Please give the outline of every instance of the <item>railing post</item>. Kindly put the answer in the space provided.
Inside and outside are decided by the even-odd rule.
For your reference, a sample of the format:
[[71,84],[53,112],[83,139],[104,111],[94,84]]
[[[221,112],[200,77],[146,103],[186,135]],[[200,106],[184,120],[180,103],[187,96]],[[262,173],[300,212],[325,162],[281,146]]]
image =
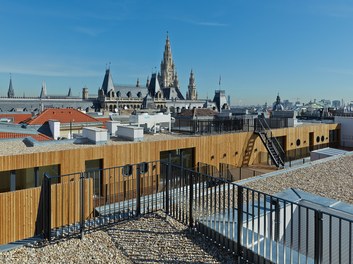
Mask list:
[[81,206],[80,215],[80,238],[83,239],[84,235],[85,223],[84,214],[85,216],[84,206],[85,208],[84,196],[85,198],[84,191],[84,174],[82,171],[80,174],[80,208]]
[[141,164],[137,165],[136,174],[136,216],[139,216],[141,213],[141,188],[140,184],[141,178],[141,170],[140,165]]
[[243,236],[243,188],[242,186],[238,186],[237,189],[238,192],[237,197],[237,207],[238,211],[237,218],[237,251],[238,261],[240,264],[243,256],[242,238]]
[[44,176],[44,201],[45,207],[44,205],[44,210],[43,214],[44,218],[44,235],[47,240],[48,238],[48,241],[51,241],[51,176],[50,178],[49,174],[45,173]]
[[169,153],[168,158],[167,170],[166,175],[166,195],[165,199],[166,203],[166,214],[169,214],[169,182],[171,178],[172,167],[171,162],[171,153]]
[[[315,247],[314,260],[315,264],[319,264],[322,263],[323,239],[323,234],[322,236],[323,228],[323,213],[320,211],[315,211],[315,228],[314,232],[315,236]],[[331,231],[333,230],[328,230]]]
[[189,174],[189,227],[193,227],[193,173],[189,171],[186,172]]

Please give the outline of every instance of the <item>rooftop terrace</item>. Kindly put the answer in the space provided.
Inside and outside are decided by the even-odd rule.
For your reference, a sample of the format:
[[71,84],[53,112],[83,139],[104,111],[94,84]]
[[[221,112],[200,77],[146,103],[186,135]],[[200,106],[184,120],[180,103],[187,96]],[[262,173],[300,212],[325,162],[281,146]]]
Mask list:
[[83,240],[77,239],[68,240],[42,247],[29,246],[20,248],[10,251],[0,253],[0,263],[51,263],[113,263],[213,263],[234,263],[236,259],[234,255],[211,242],[201,235],[195,233],[183,225],[161,212],[157,212],[146,216],[139,219],[125,222],[102,231],[97,231],[85,236]]

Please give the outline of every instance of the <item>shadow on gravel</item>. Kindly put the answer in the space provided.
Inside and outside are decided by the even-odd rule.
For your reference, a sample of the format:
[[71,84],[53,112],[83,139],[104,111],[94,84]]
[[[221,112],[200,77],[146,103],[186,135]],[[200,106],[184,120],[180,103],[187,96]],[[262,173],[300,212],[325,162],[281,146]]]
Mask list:
[[107,232],[118,249],[129,259],[134,263],[236,263],[236,257],[230,252],[220,247],[202,235],[192,230],[173,219],[164,215],[164,213],[158,212],[143,217],[137,220],[133,220],[120,224],[108,229]]

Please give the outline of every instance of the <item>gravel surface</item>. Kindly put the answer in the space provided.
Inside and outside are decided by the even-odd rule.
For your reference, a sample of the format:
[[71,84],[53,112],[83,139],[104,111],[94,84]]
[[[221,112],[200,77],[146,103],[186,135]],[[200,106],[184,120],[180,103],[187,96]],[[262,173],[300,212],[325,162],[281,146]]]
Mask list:
[[280,192],[288,188],[298,188],[304,191],[312,193],[321,196],[342,201],[353,204],[353,155],[348,156],[343,156],[307,167],[301,168],[283,173],[283,174],[262,179],[260,178],[254,181],[244,184],[244,186],[270,194]]
[[24,247],[7,252],[0,253],[0,263],[235,263],[235,257],[229,252],[219,247],[199,234],[193,231],[161,212],[157,212],[138,219],[125,222],[114,226],[104,231],[99,231],[85,235],[83,240],[75,238],[42,247]]
[[[0,142],[0,156],[5,156],[22,154],[42,152],[48,152],[65,150],[69,149],[88,148],[94,148],[99,147],[102,145],[85,144],[81,144],[65,143],[65,141],[59,142],[57,141],[51,144],[49,140],[46,145],[40,145],[40,142],[37,146],[29,147],[26,146],[22,139],[12,139],[10,140],[5,140]],[[178,139],[186,137],[190,137],[190,135],[186,135],[171,133],[162,133],[160,134],[153,134],[155,135],[144,134],[143,142],[155,141],[168,140]],[[108,140],[106,144],[109,145],[134,144],[135,142],[113,138],[112,140]]]

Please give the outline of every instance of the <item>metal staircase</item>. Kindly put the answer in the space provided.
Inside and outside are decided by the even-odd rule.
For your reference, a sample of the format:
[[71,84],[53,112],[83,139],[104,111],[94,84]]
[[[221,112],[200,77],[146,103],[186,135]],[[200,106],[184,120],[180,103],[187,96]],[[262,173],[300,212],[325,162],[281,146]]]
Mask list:
[[272,132],[268,124],[265,119],[266,118],[260,117],[257,120],[255,129],[255,133],[259,135],[267,150],[270,155],[271,159],[275,165],[279,168],[284,168],[285,153],[283,149],[280,144],[276,138],[272,136]]

